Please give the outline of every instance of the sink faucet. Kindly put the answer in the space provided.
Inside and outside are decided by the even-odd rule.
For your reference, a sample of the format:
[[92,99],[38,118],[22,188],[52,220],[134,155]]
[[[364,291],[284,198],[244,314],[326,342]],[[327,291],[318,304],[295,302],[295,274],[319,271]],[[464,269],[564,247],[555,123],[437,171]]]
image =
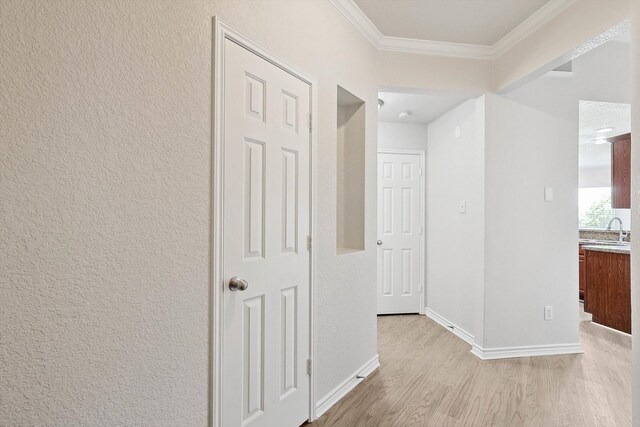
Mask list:
[[626,235],[623,230],[623,226],[622,221],[619,217],[613,217],[610,221],[607,227],[608,232],[612,229],[612,225],[616,220],[618,221],[620,226],[619,233],[618,242],[622,242],[624,237],[626,237]]

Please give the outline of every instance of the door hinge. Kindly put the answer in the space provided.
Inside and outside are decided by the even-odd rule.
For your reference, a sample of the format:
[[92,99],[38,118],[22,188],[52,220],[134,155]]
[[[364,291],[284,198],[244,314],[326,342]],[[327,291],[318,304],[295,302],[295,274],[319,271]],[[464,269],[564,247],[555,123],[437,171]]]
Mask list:
[[308,375],[311,375],[312,371],[312,361],[311,359],[307,359],[307,371]]
[[421,176],[422,176],[423,172],[422,168],[421,168],[419,169],[418,170],[418,175]]
[[312,130],[312,115],[313,114],[309,113],[309,130]]
[[312,247],[312,240],[311,236],[307,236],[307,246],[309,251],[311,251]]
[[418,234],[421,235],[422,235],[423,231],[422,227],[421,225],[418,229]]

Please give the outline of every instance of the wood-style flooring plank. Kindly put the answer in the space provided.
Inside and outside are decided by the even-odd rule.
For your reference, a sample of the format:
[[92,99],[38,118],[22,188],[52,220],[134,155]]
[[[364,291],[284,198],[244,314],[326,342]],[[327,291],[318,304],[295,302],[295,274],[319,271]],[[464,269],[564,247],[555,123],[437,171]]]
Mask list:
[[631,426],[631,337],[591,324],[590,316],[581,311],[580,330],[584,354],[481,361],[471,354],[469,345],[425,316],[382,316],[378,318],[378,349],[382,366],[309,427],[359,427],[500,426]]

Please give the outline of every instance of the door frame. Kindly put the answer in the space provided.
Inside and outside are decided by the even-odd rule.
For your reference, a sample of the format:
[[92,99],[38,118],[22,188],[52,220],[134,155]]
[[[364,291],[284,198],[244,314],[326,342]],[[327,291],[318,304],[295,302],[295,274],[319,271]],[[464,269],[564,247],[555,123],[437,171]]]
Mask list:
[[[317,81],[308,74],[272,52],[249,39],[214,16],[213,20],[212,57],[212,145],[211,174],[210,285],[209,392],[208,424],[213,427],[222,427],[222,365],[224,305],[223,292],[223,243],[224,221],[223,215],[224,161],[224,68],[225,64],[224,41],[228,39],[309,85],[311,119],[309,161],[310,194],[309,219],[311,242],[315,242],[315,170],[317,138]],[[310,360],[309,421],[315,420],[315,347],[314,326],[315,322],[314,297],[315,251],[310,250],[309,297],[309,354]]]
[[[427,286],[426,279],[426,228],[426,154],[425,150],[413,149],[391,148],[378,148],[378,156],[381,154],[396,154],[415,155],[419,156],[420,162],[420,166],[422,173],[420,177],[420,226],[422,230],[420,241],[420,270],[421,292],[419,314],[424,315],[426,306],[426,290]],[[377,181],[377,186],[380,184]],[[379,232],[377,227],[376,232]]]

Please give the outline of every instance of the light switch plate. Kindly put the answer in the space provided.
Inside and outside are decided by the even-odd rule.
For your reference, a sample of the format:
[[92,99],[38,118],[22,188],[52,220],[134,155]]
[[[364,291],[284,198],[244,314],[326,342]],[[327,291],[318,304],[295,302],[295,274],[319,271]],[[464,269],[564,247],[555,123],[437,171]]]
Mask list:
[[461,129],[460,125],[457,125],[455,128],[455,138],[459,138],[461,135]]
[[460,200],[459,205],[459,213],[461,214],[465,214],[466,212],[466,200]]
[[545,187],[544,192],[544,198],[545,202],[549,202],[553,201],[554,196],[553,192],[553,188],[547,187]]

